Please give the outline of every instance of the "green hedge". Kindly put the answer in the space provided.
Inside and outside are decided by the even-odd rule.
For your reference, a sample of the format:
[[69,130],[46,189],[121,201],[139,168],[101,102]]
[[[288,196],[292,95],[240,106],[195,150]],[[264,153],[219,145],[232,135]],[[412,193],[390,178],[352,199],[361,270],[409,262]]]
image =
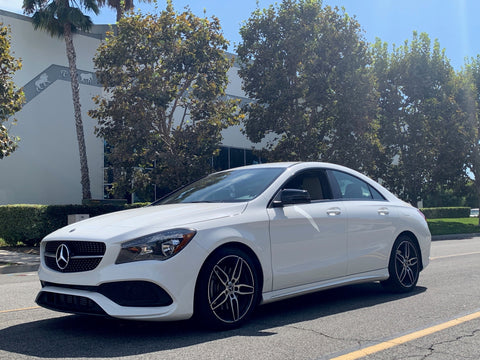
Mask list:
[[[92,217],[116,211],[148,205],[148,203],[128,204],[108,204],[91,202],[89,205],[0,205],[0,237],[9,245],[15,245],[20,242],[29,245],[38,244],[43,237],[52,232],[66,225],[68,221],[68,215],[77,214],[88,214]],[[468,218],[470,213],[470,207],[442,207],[438,208],[425,208],[421,209],[427,219],[460,218]]]
[[21,241],[27,244],[42,238],[46,228],[45,206],[37,205],[8,205],[6,206],[0,206],[0,236],[8,245],[14,245]]
[[51,232],[56,230],[68,224],[68,215],[79,214],[88,214],[92,217],[116,211],[148,205],[146,204],[111,204],[107,205],[101,204],[94,204],[92,205],[4,205],[0,206],[0,237],[9,245],[15,245],[19,242],[29,245],[38,244],[42,238]]
[[423,213],[427,219],[432,219],[453,218],[468,218],[470,214],[470,207],[438,207],[436,208],[424,208],[420,209]]

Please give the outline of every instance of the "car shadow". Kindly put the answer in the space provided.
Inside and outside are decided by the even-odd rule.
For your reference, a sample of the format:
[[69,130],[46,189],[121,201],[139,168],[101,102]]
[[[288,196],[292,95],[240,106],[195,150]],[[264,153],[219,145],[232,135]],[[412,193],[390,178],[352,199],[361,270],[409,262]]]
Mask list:
[[201,324],[196,324],[193,320],[174,322],[150,322],[124,321],[99,317],[68,315],[16,325],[0,330],[0,350],[28,356],[44,358],[110,358],[146,354],[162,351],[174,350],[236,336],[270,336],[275,334],[274,328],[320,318],[344,312],[373,306],[421,294],[427,289],[419,286],[413,292],[406,294],[394,294],[386,292],[378,283],[355,285],[315,293],[261,306],[256,311],[248,323],[236,330],[215,332],[204,330]]

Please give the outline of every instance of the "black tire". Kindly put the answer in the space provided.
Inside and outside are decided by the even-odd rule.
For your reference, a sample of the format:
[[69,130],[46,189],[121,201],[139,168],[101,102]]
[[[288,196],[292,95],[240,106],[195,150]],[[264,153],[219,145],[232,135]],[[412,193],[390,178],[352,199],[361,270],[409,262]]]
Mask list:
[[419,277],[420,269],[420,252],[415,242],[408,235],[402,235],[398,237],[393,246],[389,262],[389,279],[381,283],[386,287],[386,288],[394,292],[403,293],[412,291],[416,286]]
[[197,282],[195,298],[195,317],[202,322],[202,326],[214,329],[220,329],[225,330],[237,328],[247,320],[258,303],[259,295],[259,284],[256,267],[250,256],[240,249],[232,248],[221,248],[211,255],[202,268]]

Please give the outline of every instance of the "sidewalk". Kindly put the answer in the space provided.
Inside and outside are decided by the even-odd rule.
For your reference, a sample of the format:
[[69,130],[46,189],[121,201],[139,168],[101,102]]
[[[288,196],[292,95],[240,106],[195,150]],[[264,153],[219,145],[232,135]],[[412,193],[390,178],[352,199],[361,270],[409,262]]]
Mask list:
[[0,274],[8,274],[24,272],[32,272],[37,271],[40,263],[40,259],[39,255],[19,253],[0,249]]

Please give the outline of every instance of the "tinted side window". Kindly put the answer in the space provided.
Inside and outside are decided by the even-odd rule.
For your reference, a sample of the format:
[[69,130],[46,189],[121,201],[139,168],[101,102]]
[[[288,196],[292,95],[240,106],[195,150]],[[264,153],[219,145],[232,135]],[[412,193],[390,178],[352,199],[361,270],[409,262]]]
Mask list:
[[369,187],[374,200],[385,200],[384,196],[379,193],[376,189],[370,186]]
[[307,190],[310,195],[312,201],[319,200],[332,199],[332,194],[330,190],[325,172],[322,170],[305,171],[299,174],[295,175],[288,181],[285,184],[282,188],[285,189],[294,189]]
[[343,172],[334,170],[329,170],[330,178],[332,182],[332,186],[333,194],[335,198],[345,199],[364,200],[384,200],[381,194],[364,181],[359,179],[358,178]]

